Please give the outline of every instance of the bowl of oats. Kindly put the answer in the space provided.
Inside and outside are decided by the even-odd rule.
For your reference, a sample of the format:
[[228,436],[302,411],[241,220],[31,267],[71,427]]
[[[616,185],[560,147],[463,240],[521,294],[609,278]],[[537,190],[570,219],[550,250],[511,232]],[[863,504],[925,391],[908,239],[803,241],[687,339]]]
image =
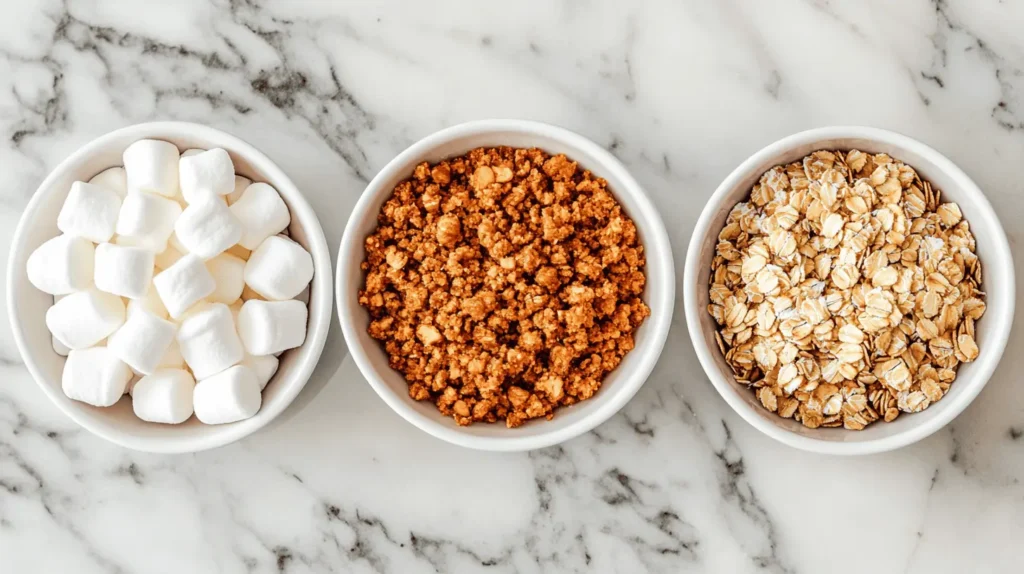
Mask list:
[[394,411],[425,432],[452,443],[482,450],[519,451],[554,445],[588,431],[613,415],[636,393],[653,368],[667,338],[674,300],[674,275],[669,238],[657,212],[639,184],[609,152],[584,137],[555,126],[516,120],[487,120],[458,125],[430,135],[401,153],[372,180],[354,209],[342,239],[337,274],[339,317],[350,352],[367,381]]
[[993,209],[977,185],[945,156],[914,139],[888,131],[861,127],[829,127],[794,134],[764,148],[733,171],[713,194],[698,220],[690,243],[684,274],[684,303],[691,340],[708,378],[733,409],[756,428],[783,443],[809,451],[843,455],[866,454],[900,448],[930,435],[960,414],[981,391],[998,364],[1011,330],[1015,294],[1013,264],[1007,238]]

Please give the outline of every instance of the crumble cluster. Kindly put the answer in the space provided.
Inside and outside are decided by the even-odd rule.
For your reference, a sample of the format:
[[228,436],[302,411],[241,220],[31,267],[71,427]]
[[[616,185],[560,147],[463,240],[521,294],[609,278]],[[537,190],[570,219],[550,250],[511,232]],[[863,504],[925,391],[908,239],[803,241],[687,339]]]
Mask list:
[[430,401],[460,425],[504,420],[510,429],[536,417],[552,418],[557,407],[588,399],[598,391],[605,375],[616,367],[634,346],[633,333],[651,312],[640,297],[645,285],[645,255],[635,226],[608,189],[606,181],[582,169],[564,155],[550,156],[540,149],[477,148],[466,155],[416,167],[411,177],[397,185],[378,215],[378,228],[365,240],[366,260],[361,264],[367,281],[358,299],[371,315],[369,334],[384,345],[391,367],[405,375],[413,399]]

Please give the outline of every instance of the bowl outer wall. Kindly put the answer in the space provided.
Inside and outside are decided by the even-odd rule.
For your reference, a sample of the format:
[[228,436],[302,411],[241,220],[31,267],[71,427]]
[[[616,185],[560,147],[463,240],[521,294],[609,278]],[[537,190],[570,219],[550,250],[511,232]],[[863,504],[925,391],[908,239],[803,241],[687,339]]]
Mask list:
[[[323,232],[314,211],[285,173],[265,155],[237,137],[207,126],[182,122],[153,122],[129,126],[98,137],[61,162],[40,185],[22,214],[11,247],[7,274],[8,308],[15,340],[28,370],[47,396],[66,414],[84,428],[114,443],[137,450],[166,453],[194,452],[224,445],[255,432],[285,410],[302,388],[315,367],[325,343],[333,306],[331,259]],[[30,253],[45,240],[57,235],[56,216],[72,181],[86,180],[106,168],[122,165],[121,155],[126,145],[143,138],[162,139],[176,144],[180,149],[222,147],[230,153],[240,175],[267,182],[277,188],[292,214],[291,235],[312,254],[315,274],[310,287],[309,318],[306,341],[303,346],[282,355],[280,368],[263,393],[263,407],[253,418],[225,425],[203,425],[193,418],[181,425],[160,425],[139,420],[135,417],[127,396],[112,407],[102,409],[68,399],[61,390],[61,376],[64,360],[53,351],[43,317],[53,298],[35,289],[27,279],[25,264]]]
[[[939,430],[964,410],[983,388],[997,365],[1008,340],[1014,310],[1015,292],[1013,263],[1006,236],[991,205],[974,182],[951,161],[929,146],[903,135],[881,129],[862,127],[827,127],[797,133],[767,146],[746,160],[727,177],[710,198],[696,225],[689,245],[684,273],[684,305],[690,337],[702,366],[719,393],[740,416],[759,430],[785,444],[813,452],[842,455],[856,455],[887,451],[916,442]],[[943,199],[958,202],[977,239],[977,252],[983,263],[983,289],[987,294],[985,315],[977,324],[978,343],[983,354],[973,363],[962,365],[957,378],[944,398],[921,413],[901,416],[895,422],[875,424],[856,432],[839,429],[808,429],[793,420],[784,419],[764,409],[750,390],[735,381],[714,340],[714,323],[706,309],[708,301],[707,285],[715,238],[732,206],[748,197],[752,186],[764,171],[774,166],[795,161],[818,149],[847,149],[857,148],[870,153],[887,153],[911,166],[943,193]]]
[[[380,397],[403,418],[430,435],[464,447],[495,451],[520,451],[551,446],[587,432],[616,413],[638,391],[654,367],[667,338],[673,309],[675,288],[673,262],[667,233],[655,207],[622,164],[607,151],[580,135],[558,127],[540,123],[515,120],[485,120],[457,125],[434,133],[409,147],[383,168],[363,192],[346,227],[339,253],[336,294],[339,317],[348,347],[361,372]],[[562,153],[609,182],[609,188],[635,222],[647,255],[647,286],[643,297],[653,313],[636,332],[636,346],[607,378],[594,398],[558,410],[553,420],[533,420],[513,430],[499,424],[479,424],[460,428],[451,418],[441,415],[432,403],[415,401],[408,396],[408,385],[400,374],[390,369],[383,348],[367,334],[368,314],[358,304],[357,297],[364,280],[358,264],[365,258],[364,239],[376,226],[376,215],[396,184],[410,175],[415,165],[423,161],[434,162],[466,152],[480,146],[539,147],[550,153]]]

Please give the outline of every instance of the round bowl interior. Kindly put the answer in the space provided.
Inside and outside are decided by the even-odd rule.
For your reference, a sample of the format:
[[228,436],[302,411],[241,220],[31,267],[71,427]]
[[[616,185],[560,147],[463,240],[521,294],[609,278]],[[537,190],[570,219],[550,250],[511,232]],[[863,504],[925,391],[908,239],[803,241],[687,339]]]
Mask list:
[[[49,398],[63,411],[85,428],[108,440],[133,449],[156,452],[191,452],[220,446],[239,439],[264,426],[287,407],[302,388],[318,361],[326,339],[333,304],[331,261],[325,238],[315,213],[288,177],[266,156],[238,138],[202,125],[173,122],[160,122],[135,125],[109,133],[94,140],[61,163],[43,182],[24,211],[12,244],[8,270],[8,307],[15,339],[28,370]],[[25,268],[28,256],[42,243],[58,234],[56,218],[73,181],[86,181],[106,168],[122,165],[122,153],[128,145],[144,137],[172,142],[182,151],[191,148],[222,148],[229,151],[237,173],[258,182],[266,182],[278,190],[291,212],[290,236],[310,252],[313,258],[315,275],[310,286],[308,331],[304,345],[281,355],[279,369],[264,391],[262,409],[252,418],[225,425],[204,425],[193,417],[181,425],[164,425],[144,422],[134,415],[128,395],[110,408],[99,408],[67,398],[62,391],[61,376],[65,359],[54,352],[44,318],[53,301],[52,296],[38,291],[28,280]]]
[[[356,206],[346,228],[339,253],[337,295],[340,320],[349,349],[360,370],[384,401],[408,421],[437,438],[471,448],[501,451],[527,450],[556,444],[590,430],[617,412],[638,390],[652,370],[667,337],[674,300],[674,272],[669,241],[661,219],[640,186],[611,154],[587,139],[572,132],[545,124],[508,120],[490,120],[459,125],[440,131],[411,146],[386,166],[368,186]],[[379,343],[368,335],[369,314],[358,304],[358,293],[365,280],[359,264],[365,259],[364,240],[376,228],[378,211],[400,181],[409,177],[416,165],[424,161],[434,162],[485,146],[538,147],[552,154],[563,153],[584,168],[607,180],[611,191],[634,221],[645,249],[647,282],[643,297],[652,314],[635,333],[636,345],[616,370],[608,374],[599,392],[589,400],[557,410],[552,420],[536,419],[512,430],[499,423],[460,427],[449,417],[442,416],[432,402],[411,400],[404,377],[389,367],[387,357]]]
[[[1012,321],[1014,305],[1014,278],[1013,265],[1006,237],[994,211],[976,184],[961,170],[935,150],[906,136],[874,128],[837,127],[817,129],[790,136],[763,149],[741,165],[721,184],[707,204],[697,224],[689,247],[684,276],[685,311],[690,335],[703,368],[724,399],[749,423],[779,441],[806,450],[834,454],[863,454],[894,449],[924,438],[949,422],[977,396],[993,372],[1006,345]],[[976,251],[983,265],[982,289],[987,293],[985,314],[975,326],[981,354],[975,362],[961,365],[956,379],[945,397],[920,413],[901,416],[892,423],[877,422],[858,432],[838,428],[810,429],[791,419],[784,419],[764,409],[751,391],[735,380],[715,342],[716,324],[708,313],[710,267],[719,233],[729,212],[736,203],[747,200],[752,187],[768,168],[798,160],[819,149],[842,150],[858,149],[870,153],[885,153],[911,166],[942,193],[942,201],[953,201],[959,205],[976,239]]]

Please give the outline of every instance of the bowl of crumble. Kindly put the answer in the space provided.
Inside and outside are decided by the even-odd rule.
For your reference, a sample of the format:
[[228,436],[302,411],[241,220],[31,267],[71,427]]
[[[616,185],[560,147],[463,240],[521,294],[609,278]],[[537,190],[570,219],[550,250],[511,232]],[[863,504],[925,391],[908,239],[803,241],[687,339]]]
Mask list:
[[929,436],[960,414],[983,389],[1006,347],[1013,318],[1015,293],[1013,264],[1007,238],[992,207],[978,186],[947,158],[925,144],[893,132],[867,127],[828,127],[801,132],[767,146],[735,169],[711,196],[693,231],[684,271],[684,304],[691,340],[707,376],[726,402],[751,425],[778,441],[808,451],[841,455],[867,454],[895,449]]
[[420,140],[388,163],[366,188],[347,223],[339,252],[337,301],[341,326],[353,359],[374,390],[401,417],[433,436],[464,447],[496,451],[519,451],[551,446],[587,432],[612,416],[635,394],[651,372],[666,341],[674,302],[674,275],[669,238],[657,212],[641,187],[613,155],[583,136],[555,126],[519,120],[482,120],[449,127]]

